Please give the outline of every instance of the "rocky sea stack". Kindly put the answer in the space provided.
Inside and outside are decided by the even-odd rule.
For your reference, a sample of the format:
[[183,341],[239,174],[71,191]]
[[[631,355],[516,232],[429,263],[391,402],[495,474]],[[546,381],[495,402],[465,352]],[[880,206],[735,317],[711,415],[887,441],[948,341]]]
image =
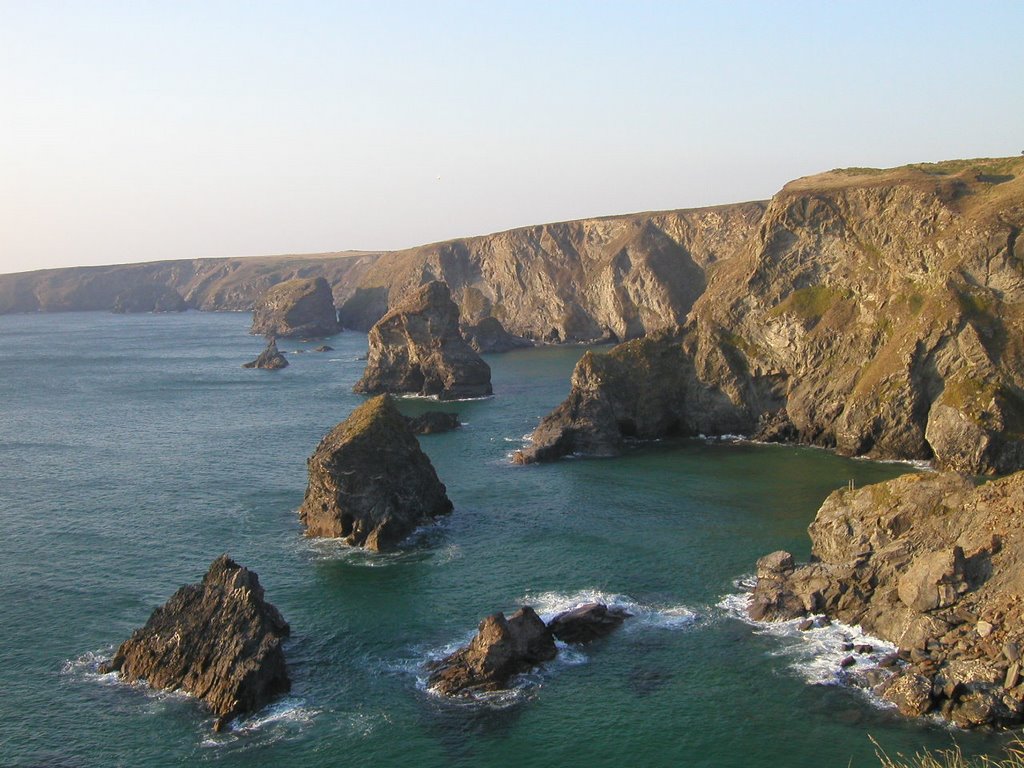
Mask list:
[[493,317],[487,317],[474,324],[462,326],[462,333],[467,343],[477,352],[481,354],[500,353],[533,346],[533,341],[508,333],[500,321]]
[[392,548],[419,526],[452,510],[452,505],[428,458],[422,451],[407,422],[388,395],[382,395],[365,402],[326,435],[308,461],[308,485],[299,515],[310,537],[339,537],[348,544],[378,551]]
[[266,601],[257,574],[237,564],[225,554],[212,563],[201,583],[181,587],[166,604],[154,611],[147,623],[119,647],[111,660],[101,667],[101,673],[116,672],[126,681],[145,680],[151,688],[184,691],[202,699],[217,717],[214,727],[217,731],[234,717],[259,709],[272,699],[290,689],[281,641],[289,635],[289,626],[275,607]]
[[383,392],[412,394],[435,397],[444,400],[487,396],[491,394],[490,368],[464,340],[459,329],[459,308],[452,300],[447,285],[437,280],[420,287],[376,323],[370,331],[367,364],[363,377],[354,388],[356,392],[375,394]]
[[791,182],[769,203],[758,229],[736,253],[708,270],[709,282],[681,329],[668,329],[621,345],[606,355],[586,354],[575,369],[569,398],[541,422],[520,462],[547,460],[571,453],[610,455],[620,452],[626,439],[740,433],[767,440],[809,443],[871,458],[933,460],[937,467],[975,474],[1008,472],[1024,467],[1024,249],[1024,157],[921,165],[888,170],[856,169],[832,172]]
[[247,363],[243,364],[242,368],[253,369],[278,370],[288,366],[289,362],[277,348],[275,339],[270,339],[267,346],[256,359]]
[[909,475],[858,490],[839,490],[828,496],[809,529],[812,542],[811,562],[797,567],[789,553],[777,552],[760,559],[749,614],[755,620],[776,621],[821,613],[897,644],[900,651],[894,674],[875,689],[908,716],[936,712],[963,728],[984,725],[1008,726],[1024,722],[1024,678],[1020,662],[1024,644],[1024,476],[1023,472],[976,487],[969,478],[954,473]]
[[262,335],[270,337],[315,338],[335,335],[341,331],[330,285],[323,277],[311,278],[297,278],[279,283],[270,288],[255,302],[250,332],[255,335]]

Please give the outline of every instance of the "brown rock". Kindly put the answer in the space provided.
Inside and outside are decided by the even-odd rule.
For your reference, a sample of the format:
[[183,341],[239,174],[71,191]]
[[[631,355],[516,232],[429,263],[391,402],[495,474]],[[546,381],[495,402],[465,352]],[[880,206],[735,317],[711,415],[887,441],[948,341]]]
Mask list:
[[217,717],[214,727],[217,731],[237,715],[256,710],[290,688],[281,642],[289,633],[289,627],[275,607],[264,600],[264,592],[256,574],[223,555],[212,563],[201,584],[186,585],[177,591],[165,605],[155,610],[147,623],[119,647],[111,660],[100,668],[103,673],[116,671],[126,681],[145,680],[151,688],[186,691],[202,699]]
[[308,461],[308,485],[299,515],[308,536],[340,537],[348,544],[378,551],[391,548],[422,524],[451,511],[452,505],[429,460],[389,396],[383,395],[367,401],[324,437]]
[[932,708],[932,683],[928,678],[918,674],[908,673],[893,677],[885,687],[882,696],[885,700],[895,704],[902,714],[911,717],[923,715]]
[[309,338],[329,336],[339,333],[341,329],[334,304],[331,287],[322,276],[314,279],[298,278],[278,283],[266,291],[254,304],[251,334],[273,337]]
[[474,324],[462,326],[462,333],[465,340],[475,351],[481,354],[502,353],[518,349],[533,347],[533,341],[508,333],[498,319],[493,317],[487,317]]
[[277,370],[288,366],[289,362],[279,351],[276,345],[276,340],[270,339],[266,348],[256,359],[247,363],[243,364],[242,368],[253,369]]
[[447,432],[461,427],[458,413],[435,411],[428,411],[415,417],[405,417],[412,432],[418,435],[423,435]]
[[595,602],[585,604],[558,614],[548,623],[548,627],[556,639],[569,643],[588,643],[608,635],[623,624],[625,619],[631,616],[629,612],[621,608],[614,607],[610,608],[604,604]]

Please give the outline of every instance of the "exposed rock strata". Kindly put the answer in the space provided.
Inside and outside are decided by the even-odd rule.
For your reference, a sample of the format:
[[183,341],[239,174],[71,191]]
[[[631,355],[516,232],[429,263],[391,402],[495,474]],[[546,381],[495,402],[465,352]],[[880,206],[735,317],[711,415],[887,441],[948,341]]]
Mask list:
[[977,487],[967,478],[956,473],[908,475],[859,490],[837,490],[824,502],[809,530],[812,542],[811,562],[797,567],[788,553],[776,552],[758,561],[756,583],[749,611],[754,620],[784,620],[820,612],[899,645],[902,661],[894,676],[877,689],[907,716],[935,711],[964,728],[985,724],[1005,726],[1024,721],[1024,685],[1020,675],[1020,650],[1024,645],[1024,471]]
[[444,695],[457,695],[506,689],[514,675],[528,671],[540,663],[554,659],[557,653],[554,637],[532,608],[527,606],[520,609],[507,619],[500,612],[487,617],[480,623],[477,634],[468,645],[437,663],[428,680],[429,687]]
[[278,350],[275,339],[270,339],[266,348],[260,353],[256,359],[247,363],[243,364],[242,368],[253,369],[277,370],[288,366],[290,362]]
[[684,327],[620,345],[608,355],[586,354],[575,369],[569,398],[541,422],[520,461],[546,460],[570,453],[609,455],[620,452],[624,439],[741,433],[826,446],[845,454],[883,458],[932,459],[938,467],[976,473],[1006,472],[1024,466],[1024,257],[1017,236],[1024,223],[1024,159],[993,161],[1001,174],[983,173],[986,163],[967,162],[879,171],[836,172],[791,183],[770,202],[758,232],[739,253],[716,268]]
[[147,623],[120,646],[110,661],[101,667],[101,672],[116,672],[127,681],[145,680],[151,688],[185,691],[203,700],[217,717],[214,727],[217,731],[234,717],[260,708],[273,698],[288,691],[290,687],[281,640],[289,635],[289,627],[275,607],[266,601],[257,574],[237,564],[225,554],[212,563],[201,583],[182,586],[165,605],[155,610]]
[[253,319],[250,331],[255,335],[314,338],[337,334],[341,330],[330,286],[322,276],[312,279],[293,279],[273,286],[257,300],[253,310]]
[[152,312],[157,313],[185,311],[188,307],[183,297],[175,290],[166,286],[152,285],[141,285],[123,291],[117,295],[111,309],[114,314],[122,314]]
[[493,317],[487,317],[474,324],[462,326],[462,334],[466,342],[479,354],[502,353],[517,349],[533,347],[533,341],[508,333],[498,319]]
[[441,433],[451,431],[460,427],[459,415],[455,413],[436,411],[428,411],[416,417],[405,417],[407,423],[414,434],[425,435]]
[[406,393],[437,397],[443,400],[491,395],[490,368],[463,340],[458,323],[458,308],[451,299],[447,286],[440,282],[431,282],[421,287],[374,325],[369,334],[369,348],[364,375],[354,388],[356,392],[374,394],[383,392]]
[[392,548],[419,526],[451,511],[452,505],[428,458],[421,450],[406,421],[389,396],[383,394],[364,403],[325,436],[308,462],[308,485],[299,515],[309,537],[338,537],[348,544],[378,551]]

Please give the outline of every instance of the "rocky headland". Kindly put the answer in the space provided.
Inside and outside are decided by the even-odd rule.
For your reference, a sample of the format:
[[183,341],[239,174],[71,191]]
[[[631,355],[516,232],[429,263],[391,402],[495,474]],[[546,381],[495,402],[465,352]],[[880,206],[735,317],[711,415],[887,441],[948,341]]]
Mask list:
[[431,396],[446,400],[487,396],[491,394],[490,368],[464,340],[459,329],[459,311],[444,283],[435,281],[422,286],[377,322],[369,332],[369,346],[366,368],[362,378],[354,387],[354,391],[369,394],[387,392]]
[[170,287],[157,285],[141,285],[121,292],[115,297],[111,310],[114,314],[124,314],[146,312],[162,313],[167,312],[181,312],[187,310],[187,304],[182,296],[174,289]]
[[204,701],[216,717],[214,727],[217,731],[236,716],[257,710],[274,698],[291,689],[281,642],[289,633],[289,626],[275,607],[266,601],[257,574],[237,564],[225,554],[212,563],[201,583],[183,586],[161,607],[155,610],[146,624],[120,645],[110,661],[101,666],[102,673],[116,672],[126,681],[145,681],[151,688],[184,691]]
[[252,361],[243,364],[242,368],[253,369],[278,370],[288,366],[289,362],[282,353],[278,350],[275,339],[272,338],[268,340],[267,347]]
[[982,725],[1009,726],[1024,722],[1024,684],[1020,659],[1024,644],[1024,471],[977,486],[960,473],[912,474],[859,490],[836,490],[825,500],[809,529],[812,545],[810,563],[797,566],[788,552],[775,552],[757,563],[757,580],[749,607],[752,620],[779,622],[818,613],[862,629],[899,646],[899,655],[885,665],[892,673],[868,681],[882,697],[894,703],[903,714],[914,716],[935,712],[964,728]]
[[253,309],[252,334],[273,337],[314,338],[334,335],[341,331],[330,285],[322,276],[310,279],[297,278],[276,284],[257,299]]
[[393,548],[417,527],[451,511],[452,505],[429,459],[422,451],[407,422],[388,395],[381,395],[362,404],[323,438],[308,462],[308,485],[299,515],[309,537],[339,537],[347,544],[377,551]]
[[766,440],[800,442],[832,448],[843,454],[877,458],[931,460],[939,468],[975,473],[1002,473],[1024,467],[1024,253],[1017,237],[1024,222],[1024,158],[991,161],[961,161],[888,170],[850,169],[799,180],[786,186],[767,206],[757,231],[736,254],[708,271],[708,284],[682,328],[667,329],[624,344],[605,355],[587,353],[575,368],[568,400],[543,419],[518,462],[544,461],[571,453],[615,455],[627,439],[740,433]]

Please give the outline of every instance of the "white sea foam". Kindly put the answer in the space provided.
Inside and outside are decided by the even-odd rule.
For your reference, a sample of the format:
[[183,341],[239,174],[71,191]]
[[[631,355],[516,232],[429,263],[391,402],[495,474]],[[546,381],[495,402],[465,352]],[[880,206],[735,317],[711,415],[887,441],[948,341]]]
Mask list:
[[442,535],[448,520],[439,518],[415,529],[407,538],[402,541],[396,550],[380,553],[347,544],[339,538],[321,537],[300,539],[296,545],[304,550],[316,561],[342,561],[354,566],[371,568],[386,567],[407,562],[420,562],[426,560],[439,564],[450,562],[463,556],[459,544],[451,543],[444,546],[424,549],[423,545],[435,544]]
[[[761,622],[750,619],[747,612],[752,596],[749,590],[753,585],[750,577],[737,581],[737,587],[745,591],[724,596],[716,606],[728,615],[754,627],[755,634],[771,636],[780,640],[777,649],[770,655],[788,660],[788,666],[809,684],[849,686],[863,693],[874,705],[887,708],[891,706],[876,696],[867,688],[855,684],[859,676],[870,670],[877,670],[879,661],[898,650],[896,646],[863,631],[860,627],[829,620],[821,615],[806,617],[815,621],[815,626],[802,632],[799,628],[805,618],[776,622]],[[850,648],[857,645],[872,646],[869,653],[856,653]],[[854,660],[852,665],[844,667],[841,662],[850,657]]]
[[546,623],[556,615],[588,603],[598,602],[613,607],[623,609],[632,615],[622,627],[627,631],[635,631],[645,628],[653,628],[674,630],[690,627],[699,619],[698,613],[684,605],[651,605],[643,604],[626,595],[593,589],[585,589],[570,593],[566,593],[553,591],[526,595],[521,602],[533,607]]

